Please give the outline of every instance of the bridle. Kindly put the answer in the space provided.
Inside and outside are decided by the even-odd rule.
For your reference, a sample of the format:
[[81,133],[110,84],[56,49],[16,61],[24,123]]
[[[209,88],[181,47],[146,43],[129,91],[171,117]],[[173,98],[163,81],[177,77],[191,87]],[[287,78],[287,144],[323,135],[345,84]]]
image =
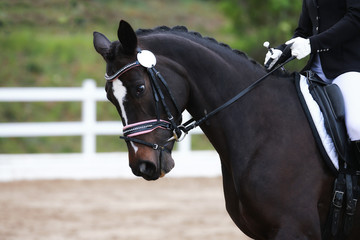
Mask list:
[[[165,151],[169,152],[171,151],[165,147],[172,141],[180,141],[185,137],[181,138],[182,134],[186,135],[191,130],[195,128],[217,113],[226,108],[244,96],[253,89],[261,82],[274,72],[281,68],[286,64],[296,58],[292,56],[260,78],[235,96],[197,121],[193,118],[183,124],[179,125],[176,123],[181,121],[182,117],[181,112],[165,80],[161,75],[160,72],[155,69],[156,59],[154,54],[147,50],[142,50],[138,49],[137,59],[136,61],[126,65],[113,75],[109,76],[105,73],[105,78],[109,83],[117,79],[126,72],[136,67],[145,67],[147,70],[153,91],[156,108],[156,119],[136,123],[124,126],[123,131],[124,136],[120,136],[120,138],[128,142],[130,141],[151,147],[155,150]],[[134,137],[136,136],[143,135],[151,132],[159,128],[171,131],[173,136],[169,139],[165,145],[160,145],[151,143]],[[159,81],[165,88],[167,93],[170,97],[179,117],[178,121],[175,120],[168,107],[165,100],[165,96],[160,86]],[[161,104],[167,115],[167,120],[160,119],[160,112],[159,105]]]
[[[114,74],[109,76],[105,73],[105,79],[109,82],[115,81],[115,80],[128,71],[137,67],[143,67],[147,69],[155,101],[156,119],[139,122],[127,125],[123,127],[123,136],[120,136],[121,139],[145,145],[156,150],[166,151],[170,152],[171,151],[165,147],[172,141],[180,141],[182,132],[177,122],[181,122],[182,117],[181,112],[175,99],[167,83],[160,73],[160,72],[155,69],[156,59],[151,51],[138,49],[137,57],[136,61],[126,65]],[[162,145],[151,143],[134,137],[149,133],[159,128],[171,131],[173,137],[167,140],[167,144]],[[161,83],[164,87],[167,95],[170,97],[171,101],[175,108],[177,113],[180,117],[176,120],[172,114],[165,100],[165,95],[161,88]],[[160,116],[160,106],[162,106],[167,116],[167,120],[161,119]]]

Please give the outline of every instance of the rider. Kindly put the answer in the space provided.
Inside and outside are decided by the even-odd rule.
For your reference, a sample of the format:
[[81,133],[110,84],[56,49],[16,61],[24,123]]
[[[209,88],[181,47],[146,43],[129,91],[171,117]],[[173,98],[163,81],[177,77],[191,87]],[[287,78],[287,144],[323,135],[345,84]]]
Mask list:
[[298,59],[302,59],[310,54],[310,58],[304,70],[311,70],[326,82],[337,84],[341,90],[344,98],[345,106],[345,123],[350,141],[359,162],[360,160],[360,0],[303,0],[302,11],[300,17],[298,26],[295,31],[293,38],[277,48],[269,50],[265,59],[265,66],[269,65],[270,70],[279,59],[285,47],[292,43],[291,50],[291,54]]

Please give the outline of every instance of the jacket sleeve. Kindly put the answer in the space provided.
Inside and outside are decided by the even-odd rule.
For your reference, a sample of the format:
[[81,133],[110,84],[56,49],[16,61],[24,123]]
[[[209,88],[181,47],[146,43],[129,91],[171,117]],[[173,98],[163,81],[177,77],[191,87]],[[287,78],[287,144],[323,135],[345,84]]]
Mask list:
[[334,25],[325,31],[319,34],[310,37],[311,48],[313,52],[320,49],[330,49],[336,46],[346,44],[347,41],[352,39],[356,36],[360,35],[360,0],[346,0],[347,8],[346,13],[343,18]]
[[310,17],[310,15],[307,8],[306,1],[307,0],[303,0],[302,9],[302,11],[299,20],[298,26],[295,31],[293,38],[300,37],[305,38],[309,38],[311,35],[312,37],[312,23]]

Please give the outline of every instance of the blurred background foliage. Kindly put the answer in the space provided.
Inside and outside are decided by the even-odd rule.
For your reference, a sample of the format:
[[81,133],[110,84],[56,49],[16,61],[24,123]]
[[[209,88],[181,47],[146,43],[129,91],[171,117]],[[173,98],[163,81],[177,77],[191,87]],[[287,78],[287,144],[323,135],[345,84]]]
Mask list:
[[[103,60],[93,49],[92,36],[93,31],[100,31],[115,41],[119,19],[127,20],[134,28],[153,28],[160,25],[174,26],[179,25],[187,26],[189,30],[200,32],[204,36],[210,36],[246,53],[262,64],[266,50],[262,45],[265,40],[271,41],[272,46],[276,46],[291,38],[293,31],[296,27],[301,8],[302,0],[156,0],[152,1],[136,0],[4,0],[0,2],[0,67],[0,87],[33,87],[80,86],[85,78],[94,78],[99,86],[104,86],[103,76],[105,67]],[[78,121],[81,117],[81,103],[0,103],[0,122],[55,121]],[[80,152],[80,137],[55,137],[53,138],[0,138],[0,153],[70,152]],[[117,151],[124,148],[115,136],[98,136],[98,151]],[[111,103],[98,103],[98,120],[119,120],[115,109]],[[203,136],[194,137],[193,145],[194,149],[209,149],[208,144],[203,145]],[[295,62],[288,66],[289,71],[300,70],[304,62]]]

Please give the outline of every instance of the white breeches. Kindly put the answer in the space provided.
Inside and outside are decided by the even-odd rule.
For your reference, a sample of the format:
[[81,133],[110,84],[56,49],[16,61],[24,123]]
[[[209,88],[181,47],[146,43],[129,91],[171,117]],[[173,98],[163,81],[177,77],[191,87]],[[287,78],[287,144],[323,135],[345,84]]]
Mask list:
[[338,85],[343,95],[345,106],[345,122],[347,129],[348,135],[351,141],[356,141],[360,140],[360,72],[347,72],[338,76],[337,78],[333,79],[327,79],[324,74],[321,66],[320,59],[318,55],[313,65],[312,70],[326,82],[331,82]]
[[333,80],[334,84],[338,85],[342,92],[345,104],[345,122],[350,140],[355,141],[360,140],[360,72],[348,72],[338,76],[338,77]]

